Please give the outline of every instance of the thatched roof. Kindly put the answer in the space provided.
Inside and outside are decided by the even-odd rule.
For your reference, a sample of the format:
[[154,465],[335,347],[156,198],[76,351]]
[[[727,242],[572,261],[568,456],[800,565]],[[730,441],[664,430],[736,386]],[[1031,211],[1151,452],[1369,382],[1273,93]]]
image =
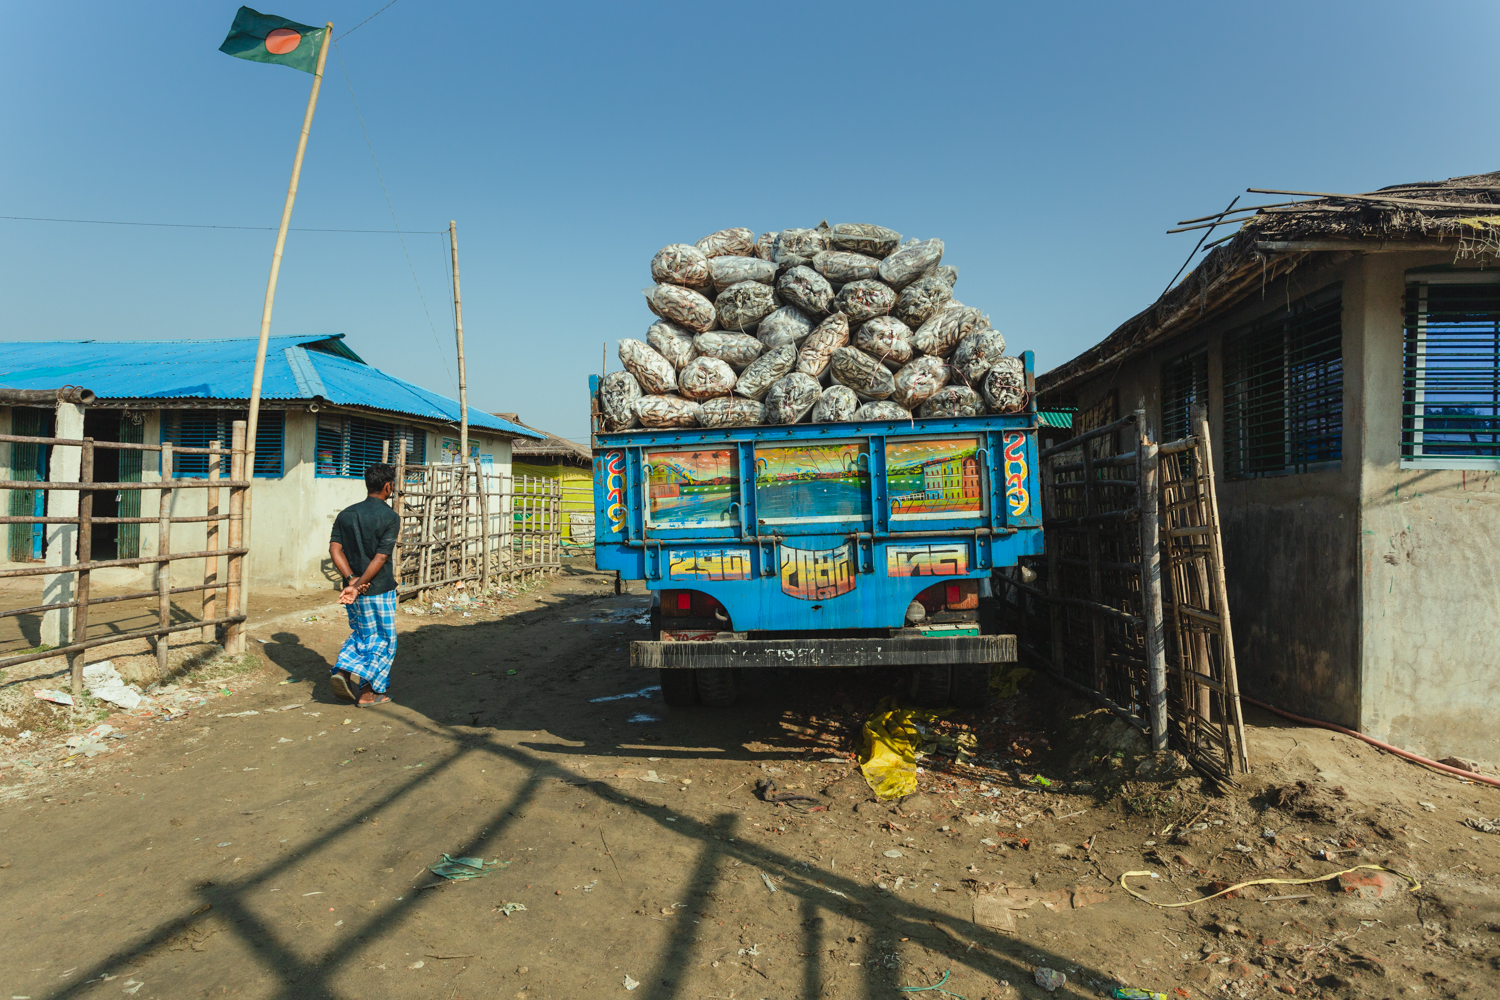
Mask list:
[[585,466],[592,466],[592,453],[588,447],[526,424],[514,413],[496,413],[498,417],[534,431],[543,436],[541,440],[518,439],[512,445],[512,456],[517,459],[561,459],[564,463]]
[[[1267,192],[1284,195],[1317,195],[1309,200],[1254,206],[1255,214],[1226,224],[1244,223],[1238,231],[1213,248],[1188,276],[1094,347],[1037,378],[1038,392],[1055,405],[1071,387],[1103,367],[1117,364],[1237,304],[1246,295],[1295,268],[1313,254],[1339,251],[1442,250],[1478,262],[1500,256],[1500,171],[1433,182],[1402,184],[1355,196],[1305,192]],[[1211,223],[1218,215],[1188,222]]]

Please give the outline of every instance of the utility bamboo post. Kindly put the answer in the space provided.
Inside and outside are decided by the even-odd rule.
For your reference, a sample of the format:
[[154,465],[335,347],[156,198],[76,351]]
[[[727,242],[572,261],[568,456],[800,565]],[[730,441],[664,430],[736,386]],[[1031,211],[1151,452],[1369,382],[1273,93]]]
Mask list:
[[1145,624],[1144,634],[1149,690],[1149,716],[1153,751],[1167,750],[1168,727],[1161,571],[1161,556],[1158,514],[1158,445],[1150,440],[1144,410],[1137,410],[1137,466],[1138,482],[1137,497],[1141,513],[1140,523],[1142,616]]
[[406,451],[407,443],[404,435],[398,443],[395,481],[391,501],[392,509],[398,514],[398,539],[392,554],[392,571],[397,587],[401,587],[402,577],[402,540],[399,536],[404,525],[404,503],[403,496],[405,484]]
[[158,626],[162,631],[156,636],[156,654],[158,666],[158,678],[165,679],[169,674],[169,648],[168,635],[165,630],[171,626],[171,574],[170,565],[171,543],[171,512],[172,490],[170,484],[174,476],[172,442],[164,442],[161,447],[161,471],[162,487],[159,492],[160,500],[159,504],[157,554],[160,560],[157,565]]
[[[264,371],[275,295],[288,229],[298,188],[301,170],[332,36],[332,22],[326,22],[313,76],[313,80],[296,149],[293,165],[273,252],[273,257],[264,300],[248,410],[245,477],[252,478]],[[240,591],[241,605],[231,605],[231,613],[244,613],[248,603],[249,586],[246,578]],[[248,529],[251,510],[250,494],[246,492],[242,499],[242,532]]]
[[[206,622],[216,618],[218,569],[218,556],[213,556],[205,559],[204,583],[206,588],[203,594],[201,618]],[[209,443],[208,467],[208,479],[211,484],[220,479],[221,440],[214,440]],[[217,520],[208,520],[206,524],[205,550],[216,551],[219,547],[220,525]],[[212,519],[219,514],[220,489],[210,486],[206,491],[206,514]],[[216,626],[205,625],[200,636],[203,642],[212,643],[216,638]]]
[[[90,582],[91,572],[85,567],[79,571],[74,596],[77,601],[70,638],[72,642],[86,642],[89,616]],[[92,516],[93,494],[90,490],[79,493],[78,508],[77,561],[87,566],[92,558]],[[90,483],[94,481],[95,444],[92,438],[84,438],[81,448],[79,483]],[[80,650],[71,657],[70,665],[72,693],[76,698],[82,695],[82,674],[86,651]]]
[[[227,565],[226,616],[239,615],[245,602],[241,598],[244,558],[242,554],[234,553],[229,556]],[[230,487],[229,508],[228,547],[232,550],[241,548],[243,537],[243,511],[245,491],[242,487]],[[245,421],[234,421],[232,425],[231,448],[231,481],[243,481],[246,460],[245,449],[247,426]],[[229,622],[226,627],[224,649],[231,655],[241,655],[244,651],[244,622]]]
[[389,462],[390,441],[385,439],[382,443],[382,451],[381,464],[388,464]]
[[460,287],[459,265],[456,238],[456,221],[450,220],[450,244],[452,264],[452,274],[459,390],[460,418],[460,449],[459,460],[460,464],[469,461],[466,380],[466,368]]
[[[435,466],[428,466],[424,473],[424,483],[422,523],[419,539],[419,569],[418,584],[423,585],[430,583],[434,551],[432,540],[433,528],[433,508],[435,500],[435,493],[433,479],[435,472]],[[425,603],[427,599],[425,588],[421,599]]]
[[481,463],[476,458],[475,463],[480,529],[480,593],[486,592],[490,585],[491,561],[489,539],[489,513],[485,479]]

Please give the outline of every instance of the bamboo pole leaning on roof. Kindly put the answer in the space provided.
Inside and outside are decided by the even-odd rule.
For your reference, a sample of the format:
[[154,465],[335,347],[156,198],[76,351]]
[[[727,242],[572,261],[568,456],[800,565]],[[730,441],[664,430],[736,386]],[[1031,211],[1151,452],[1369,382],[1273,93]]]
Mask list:
[[[242,555],[234,554],[229,557],[227,568],[226,612],[230,615],[239,614],[244,605],[241,594],[241,583],[244,566]],[[242,547],[244,489],[231,487],[228,504],[229,523],[228,532],[229,549],[234,550]],[[245,470],[245,455],[246,421],[234,421],[232,425],[231,448],[231,481],[243,481]],[[234,655],[244,654],[244,622],[234,622],[227,625],[224,647],[227,654]]]

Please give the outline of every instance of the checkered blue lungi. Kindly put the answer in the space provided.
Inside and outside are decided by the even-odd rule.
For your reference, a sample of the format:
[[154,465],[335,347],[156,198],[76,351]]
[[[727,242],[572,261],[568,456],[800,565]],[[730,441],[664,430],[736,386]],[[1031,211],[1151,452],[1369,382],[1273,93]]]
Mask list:
[[398,594],[393,590],[379,595],[360,595],[347,609],[349,623],[352,633],[342,646],[332,673],[346,672],[364,680],[377,693],[386,693],[397,646],[395,619]]

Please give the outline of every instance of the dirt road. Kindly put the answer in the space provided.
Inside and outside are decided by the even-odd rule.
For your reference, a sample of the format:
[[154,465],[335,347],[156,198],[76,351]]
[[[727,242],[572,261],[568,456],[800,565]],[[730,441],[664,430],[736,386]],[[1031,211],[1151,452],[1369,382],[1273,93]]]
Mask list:
[[[861,721],[903,679],[880,671],[755,676],[735,709],[672,711],[626,663],[626,643],[645,636],[640,593],[616,598],[606,576],[578,566],[542,589],[479,605],[445,602],[441,614],[401,614],[393,706],[358,711],[331,698],[325,673],[347,631],[338,615],[250,633],[264,661],[242,675],[201,674],[176,720],[118,714],[107,721],[125,735],[96,757],[70,756],[59,730],[0,745],[0,997],[513,998],[890,998],[933,983],[965,999],[1099,996],[1122,984],[1175,997],[1483,997],[1500,995],[1500,838],[1463,825],[1464,818],[1500,815],[1500,792],[1431,774],[1343,736],[1252,718],[1253,780],[1222,795],[1143,750],[1112,718],[1037,681],[1018,699],[952,722],[980,734],[978,766],[930,765],[919,794],[896,806],[875,802],[850,759]],[[1129,884],[1160,903],[1196,900],[1211,882],[1312,878],[1359,864],[1387,865],[1422,882],[1370,870],[1310,885],[1267,884],[1187,907],[1159,909],[1120,889],[1122,872],[1147,871]],[[485,878],[447,884],[427,870],[445,854],[499,861]],[[816,802],[762,802],[754,788],[764,778]],[[1038,966],[1068,977],[1054,994],[1035,985]]]

